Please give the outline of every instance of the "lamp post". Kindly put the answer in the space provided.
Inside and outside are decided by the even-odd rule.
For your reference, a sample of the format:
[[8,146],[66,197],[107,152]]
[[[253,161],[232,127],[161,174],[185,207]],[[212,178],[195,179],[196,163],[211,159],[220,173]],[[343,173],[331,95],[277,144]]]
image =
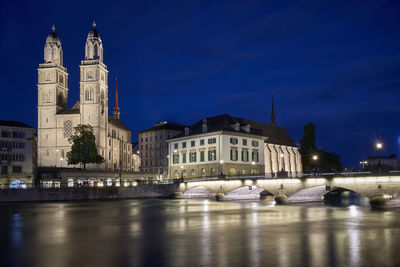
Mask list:
[[378,151],[378,172],[381,173],[381,151],[383,147],[383,144],[381,142],[377,142],[376,145],[376,147]]
[[316,176],[317,172],[317,167],[318,155],[313,155],[312,157],[314,168],[314,176]]
[[220,174],[221,178],[223,175],[223,166],[224,160],[220,160]]
[[284,172],[285,166],[284,158],[284,154],[280,154],[281,164],[282,169],[281,167],[282,174]]
[[365,165],[369,163],[366,161],[361,161],[360,163],[362,166],[362,170],[366,169],[365,168]]
[[64,159],[62,156],[60,159],[61,164],[61,168],[62,168],[62,164]]
[[57,149],[54,151],[56,152],[55,159],[55,167],[57,167],[57,158],[58,152],[61,150]]

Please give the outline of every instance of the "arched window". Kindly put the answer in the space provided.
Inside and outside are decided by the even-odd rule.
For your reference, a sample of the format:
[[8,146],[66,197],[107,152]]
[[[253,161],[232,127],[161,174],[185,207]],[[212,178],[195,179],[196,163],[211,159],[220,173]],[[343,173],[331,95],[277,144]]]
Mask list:
[[237,169],[233,168],[230,168],[229,173],[231,176],[236,176],[237,174]]
[[252,175],[257,175],[258,174],[258,170],[256,169],[252,169],[251,172]]
[[72,121],[70,120],[66,120],[64,123],[64,137],[67,138],[71,136],[72,132]]
[[242,175],[246,175],[246,169],[242,169]]
[[204,177],[206,176],[206,172],[205,168],[202,168],[201,171],[201,176]]
[[191,177],[196,177],[197,175],[195,169],[192,169],[191,172]]
[[178,169],[177,171],[176,169],[174,176],[176,178],[180,178],[179,175]]
[[216,171],[215,168],[211,168],[210,173],[211,176],[215,176],[216,175]]
[[182,171],[182,176],[183,178],[187,178],[187,171],[185,170]]
[[86,90],[86,100],[89,101],[93,100],[93,89],[90,89]]

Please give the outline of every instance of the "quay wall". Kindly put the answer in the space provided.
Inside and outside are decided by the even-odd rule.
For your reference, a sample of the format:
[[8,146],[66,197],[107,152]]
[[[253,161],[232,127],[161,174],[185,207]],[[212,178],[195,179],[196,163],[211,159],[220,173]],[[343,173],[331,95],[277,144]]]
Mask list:
[[36,201],[63,201],[86,200],[96,200],[119,199],[151,198],[164,198],[169,197],[177,190],[178,186],[177,184],[154,184],[150,185],[140,185],[132,187],[115,187],[93,188],[89,187],[81,188],[51,188],[47,189],[43,188],[33,189],[12,189],[0,190],[0,202],[13,202]]

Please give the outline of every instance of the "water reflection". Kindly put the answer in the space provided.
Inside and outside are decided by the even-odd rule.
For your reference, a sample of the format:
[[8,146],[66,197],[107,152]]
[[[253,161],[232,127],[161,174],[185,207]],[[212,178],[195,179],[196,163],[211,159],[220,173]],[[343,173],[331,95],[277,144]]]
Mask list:
[[70,203],[33,203],[0,205],[0,257],[7,262],[1,266],[184,266],[374,266],[394,266],[400,264],[400,260],[398,256],[400,232],[400,211],[370,211],[369,207],[352,205],[341,207],[316,204],[310,205],[274,206],[262,201],[220,202],[205,200],[133,200],[131,201],[115,201]]

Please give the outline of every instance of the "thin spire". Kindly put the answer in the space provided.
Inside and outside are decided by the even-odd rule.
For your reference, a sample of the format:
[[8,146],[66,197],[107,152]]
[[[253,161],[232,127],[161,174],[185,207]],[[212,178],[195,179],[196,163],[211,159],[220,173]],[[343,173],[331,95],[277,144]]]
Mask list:
[[53,23],[52,30],[54,33],[55,31],[55,25]]
[[96,26],[96,24],[95,19],[92,24],[93,28],[97,27]]
[[118,95],[117,80],[117,76],[116,79],[116,84],[115,99],[115,104],[113,112],[114,118],[119,119],[120,115],[120,113],[118,103]]
[[270,124],[273,126],[276,126],[276,119],[274,109],[274,90],[272,90],[272,108],[270,122],[271,120]]

